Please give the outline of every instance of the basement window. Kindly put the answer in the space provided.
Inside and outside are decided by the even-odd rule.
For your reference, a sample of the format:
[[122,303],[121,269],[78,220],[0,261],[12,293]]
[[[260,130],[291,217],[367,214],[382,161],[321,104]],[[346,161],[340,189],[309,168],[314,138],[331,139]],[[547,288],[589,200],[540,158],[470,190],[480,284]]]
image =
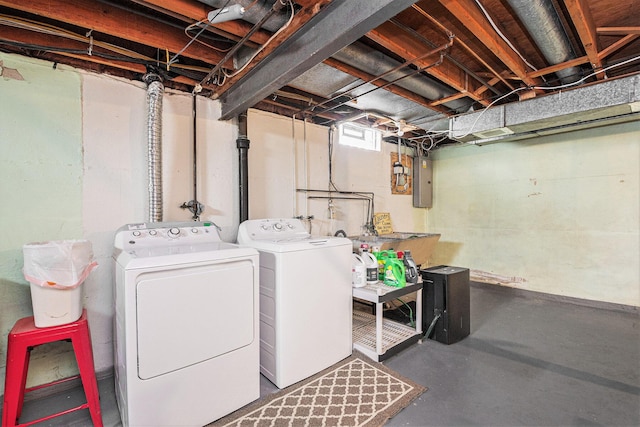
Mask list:
[[375,151],[380,151],[381,139],[381,131],[364,126],[360,126],[352,123],[343,123],[338,126],[338,140],[339,144]]

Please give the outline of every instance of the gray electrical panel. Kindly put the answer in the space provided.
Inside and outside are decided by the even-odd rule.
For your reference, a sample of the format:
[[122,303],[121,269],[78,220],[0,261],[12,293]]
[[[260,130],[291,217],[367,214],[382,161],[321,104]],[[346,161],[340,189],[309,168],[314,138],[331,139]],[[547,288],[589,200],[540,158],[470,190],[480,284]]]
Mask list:
[[433,161],[423,156],[417,156],[413,158],[413,207],[426,208],[432,207],[432,181],[433,177],[432,162]]

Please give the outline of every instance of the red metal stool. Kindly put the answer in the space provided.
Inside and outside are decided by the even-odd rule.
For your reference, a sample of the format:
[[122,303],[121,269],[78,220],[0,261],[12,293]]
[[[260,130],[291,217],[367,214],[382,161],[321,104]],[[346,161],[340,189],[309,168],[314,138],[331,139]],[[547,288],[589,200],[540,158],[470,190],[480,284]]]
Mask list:
[[[2,425],[6,427],[13,427],[26,426],[83,409],[89,409],[94,426],[102,427],[102,420],[89,328],[86,316],[86,310],[83,310],[82,316],[76,322],[50,327],[36,328],[33,317],[23,318],[17,321],[8,336],[6,371]],[[42,344],[61,340],[71,340],[75,354],[80,375],[25,389],[31,349]],[[82,382],[87,401],[85,404],[23,424],[18,424],[18,420],[22,411],[25,393],[64,382],[79,377]]]

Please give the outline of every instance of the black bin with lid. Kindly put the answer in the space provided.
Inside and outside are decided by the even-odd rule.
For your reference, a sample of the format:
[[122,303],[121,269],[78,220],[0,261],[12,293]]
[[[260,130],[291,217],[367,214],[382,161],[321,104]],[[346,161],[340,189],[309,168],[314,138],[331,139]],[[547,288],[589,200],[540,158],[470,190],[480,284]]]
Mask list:
[[470,274],[468,268],[441,265],[419,270],[423,283],[422,303],[423,307],[423,332],[430,338],[445,344],[452,344],[461,340],[470,334]]

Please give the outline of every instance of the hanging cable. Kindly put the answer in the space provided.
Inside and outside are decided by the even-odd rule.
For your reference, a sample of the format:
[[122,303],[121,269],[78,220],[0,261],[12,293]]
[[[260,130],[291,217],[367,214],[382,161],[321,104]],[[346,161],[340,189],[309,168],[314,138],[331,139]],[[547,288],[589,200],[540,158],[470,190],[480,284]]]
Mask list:
[[501,100],[520,91],[533,89],[537,90],[554,91],[563,89],[579,85],[583,83],[588,79],[596,75],[596,74],[605,72],[611,69],[615,68],[640,60],[640,55],[606,67],[600,70],[595,71],[574,82],[556,86],[536,86],[532,88],[524,87],[517,88],[493,101],[484,109],[480,113],[473,122],[471,127],[465,134],[454,137],[450,135],[449,138],[456,140],[469,136],[472,133],[481,117],[492,107]]
[[230,74],[223,70],[226,77],[233,77],[243,71],[263,49],[267,47],[281,32],[289,26],[292,21],[295,14],[294,6],[291,0],[288,0],[288,3],[291,9],[291,14],[287,22],[263,44],[253,54],[250,58],[246,60],[245,64],[237,70]]
[[[208,21],[207,24],[198,32],[196,36],[189,41],[179,52],[174,55],[174,57],[167,62],[167,70],[174,63],[176,62],[178,58],[201,34],[209,27],[210,23]],[[229,4],[230,0],[227,0],[224,5],[223,7],[218,10],[218,15],[222,9],[223,10],[228,4]]]
[[521,58],[523,62],[533,70],[537,72],[537,68],[528,62],[525,57],[521,54],[511,42],[502,32],[497,26],[487,11],[480,2],[479,0],[474,0],[487,19],[492,27],[501,38],[513,51],[515,53]]
[[204,85],[210,82],[213,77],[217,78],[215,83],[219,85],[220,76],[219,75],[224,65],[247,40],[273,15],[281,9],[286,4],[281,0],[277,0],[272,7],[250,30],[234,47],[230,49],[227,53],[205,77],[200,81],[200,85]]

